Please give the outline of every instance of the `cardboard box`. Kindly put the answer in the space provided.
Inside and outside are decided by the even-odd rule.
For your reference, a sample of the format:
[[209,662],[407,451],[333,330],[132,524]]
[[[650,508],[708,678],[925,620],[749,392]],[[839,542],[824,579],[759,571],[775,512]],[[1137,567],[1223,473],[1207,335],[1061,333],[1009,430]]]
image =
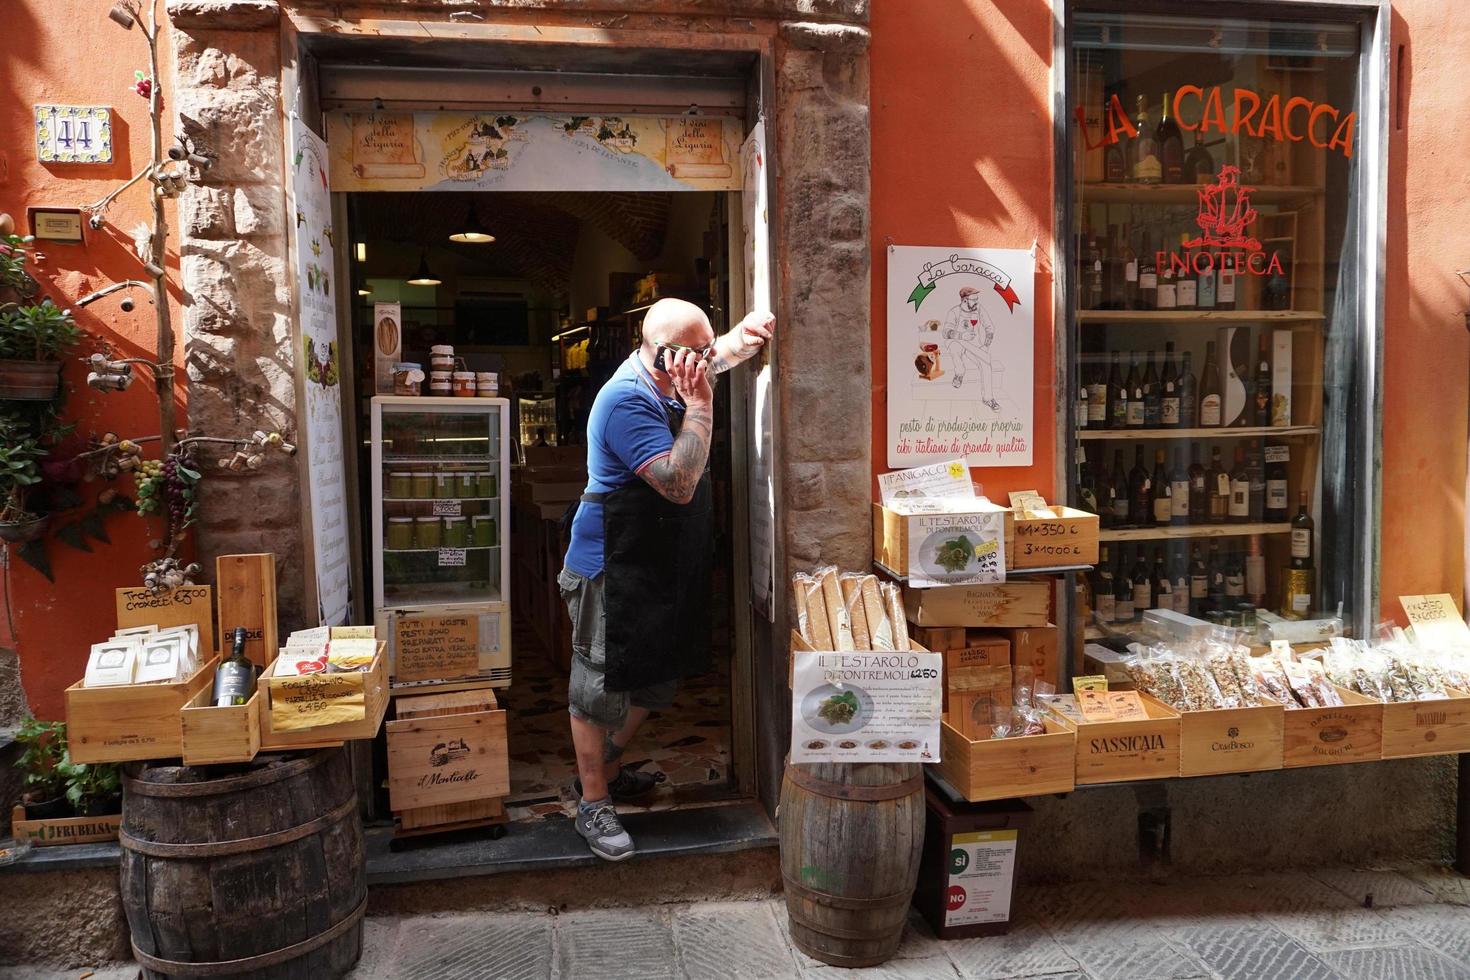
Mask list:
[[1012,663],[1011,642],[1001,636],[978,636],[962,648],[943,650],[945,672],[973,667],[996,667],[1007,666]]
[[1015,667],[1028,666],[1033,668],[1036,680],[1048,682],[1054,686],[1059,685],[1059,632],[1056,626],[1049,624],[1037,627],[1002,628],[982,632],[972,631],[972,640],[986,636],[1005,640],[1010,648],[1010,663]]
[[1051,599],[1052,583],[1044,580],[985,585],[957,586],[917,590],[907,588],[903,589],[906,614],[910,622],[918,626],[1011,627],[1042,627],[1048,625]]
[[1099,517],[1083,510],[1062,505],[1050,505],[1057,517],[1017,517],[1013,511],[1008,511],[1006,517],[1006,565],[1008,569],[1043,568],[1097,564],[1099,549]]

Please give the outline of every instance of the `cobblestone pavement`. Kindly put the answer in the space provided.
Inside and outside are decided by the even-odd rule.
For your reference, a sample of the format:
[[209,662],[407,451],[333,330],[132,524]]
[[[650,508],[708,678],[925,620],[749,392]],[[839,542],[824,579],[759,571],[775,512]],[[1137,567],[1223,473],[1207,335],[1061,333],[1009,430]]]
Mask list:
[[[897,957],[881,967],[852,971],[827,966],[793,950],[782,900],[657,906],[551,913],[485,913],[369,918],[362,959],[350,980],[880,980],[1007,980],[1044,977],[1053,980],[1179,980],[1204,977],[1231,980],[1470,980],[1470,879],[1436,869],[1396,871],[1351,870],[1021,888],[1008,936],[942,942],[914,915]],[[74,980],[86,972],[0,968],[0,980]],[[93,980],[132,980],[133,970],[113,964]]]

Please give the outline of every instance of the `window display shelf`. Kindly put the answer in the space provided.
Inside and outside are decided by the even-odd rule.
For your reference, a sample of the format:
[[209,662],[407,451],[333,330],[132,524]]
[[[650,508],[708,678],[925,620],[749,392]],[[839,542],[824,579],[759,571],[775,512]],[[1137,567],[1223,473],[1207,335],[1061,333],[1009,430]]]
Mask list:
[[1136,322],[1181,323],[1203,322],[1218,323],[1293,322],[1320,322],[1325,320],[1325,315],[1319,311],[1277,310],[1133,310],[1098,309],[1094,310],[1080,310],[1076,313],[1079,323],[1132,323]]
[[[1142,184],[1143,183],[1083,183],[1079,185],[1080,200],[1089,203],[1173,204],[1194,204],[1198,199],[1200,190],[1209,185],[1174,183]],[[1251,199],[1258,203],[1276,203],[1324,196],[1326,190],[1320,186],[1298,185],[1276,185],[1251,183]]]
[[1165,526],[1137,528],[1106,529],[1099,532],[1099,541],[1104,543],[1118,541],[1139,541],[1173,539],[1237,537],[1258,534],[1287,534],[1292,530],[1290,522],[1272,523],[1218,524]]
[[1076,436],[1082,440],[1178,439],[1192,439],[1265,438],[1295,436],[1299,437],[1320,435],[1320,429],[1315,426],[1267,426],[1259,427],[1161,428],[1103,429],[1079,429]]

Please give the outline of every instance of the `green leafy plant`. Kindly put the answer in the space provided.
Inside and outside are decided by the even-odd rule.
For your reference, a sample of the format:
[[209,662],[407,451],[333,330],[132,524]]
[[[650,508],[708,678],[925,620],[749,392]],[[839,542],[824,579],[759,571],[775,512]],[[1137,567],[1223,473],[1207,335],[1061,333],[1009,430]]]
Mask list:
[[79,815],[92,816],[118,812],[118,805],[121,795],[121,770],[117,764],[87,764],[70,762],[69,758],[59,766],[65,781],[64,797]]
[[50,801],[63,795],[67,787],[67,774],[63,767],[71,765],[66,741],[65,722],[46,722],[30,717],[16,733],[16,740],[24,748],[16,764],[24,773],[24,794],[28,802],[39,803]]
[[35,437],[29,432],[23,422],[13,415],[0,415],[0,523],[19,523],[34,519],[35,515],[26,509],[26,490],[41,481],[39,462],[46,454]]
[[47,299],[38,304],[14,307],[0,314],[0,358],[42,361],[58,360],[75,346],[81,334],[69,310],[62,310]]
[[0,289],[10,290],[23,297],[33,296],[38,286],[34,279],[30,277],[25,268],[29,253],[26,247],[34,239],[30,236],[20,236],[7,233],[0,242]]

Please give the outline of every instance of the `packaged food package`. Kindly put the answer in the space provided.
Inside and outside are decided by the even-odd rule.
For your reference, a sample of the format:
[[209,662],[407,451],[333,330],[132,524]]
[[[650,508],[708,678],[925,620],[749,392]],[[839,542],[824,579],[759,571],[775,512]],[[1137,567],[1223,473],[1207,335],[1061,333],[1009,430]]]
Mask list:
[[808,641],[814,649],[824,651],[836,649],[834,637],[831,630],[824,592],[819,574],[815,574],[802,580],[802,585],[806,592],[806,605],[809,633]]
[[873,645],[862,598],[861,584],[864,577],[861,573],[840,573],[839,584],[844,606],[851,629],[855,650],[873,650]]
[[901,593],[899,587],[893,583],[882,583],[882,589],[885,607],[892,630],[895,650],[908,650],[910,645],[907,620]]
[[864,613],[873,649],[886,650],[894,650],[894,631],[876,576],[869,574],[862,576],[859,586]]
[[1134,686],[1137,690],[1151,695],[1175,710],[1186,710],[1186,698],[1177,658],[1161,647],[1148,648],[1124,662]]
[[829,630],[834,644],[832,649],[839,651],[851,651],[855,649],[850,621],[847,615],[847,609],[843,601],[836,566],[827,566],[813,573],[820,583],[823,602],[826,610]]
[[792,587],[797,626],[797,631],[806,642],[815,646],[809,622],[807,599],[812,583],[811,577],[805,573],[796,573],[792,578]]
[[1253,679],[1258,692],[1263,699],[1282,704],[1286,709],[1296,709],[1303,706],[1293,693],[1290,684],[1280,663],[1277,659],[1269,657],[1250,658]]

